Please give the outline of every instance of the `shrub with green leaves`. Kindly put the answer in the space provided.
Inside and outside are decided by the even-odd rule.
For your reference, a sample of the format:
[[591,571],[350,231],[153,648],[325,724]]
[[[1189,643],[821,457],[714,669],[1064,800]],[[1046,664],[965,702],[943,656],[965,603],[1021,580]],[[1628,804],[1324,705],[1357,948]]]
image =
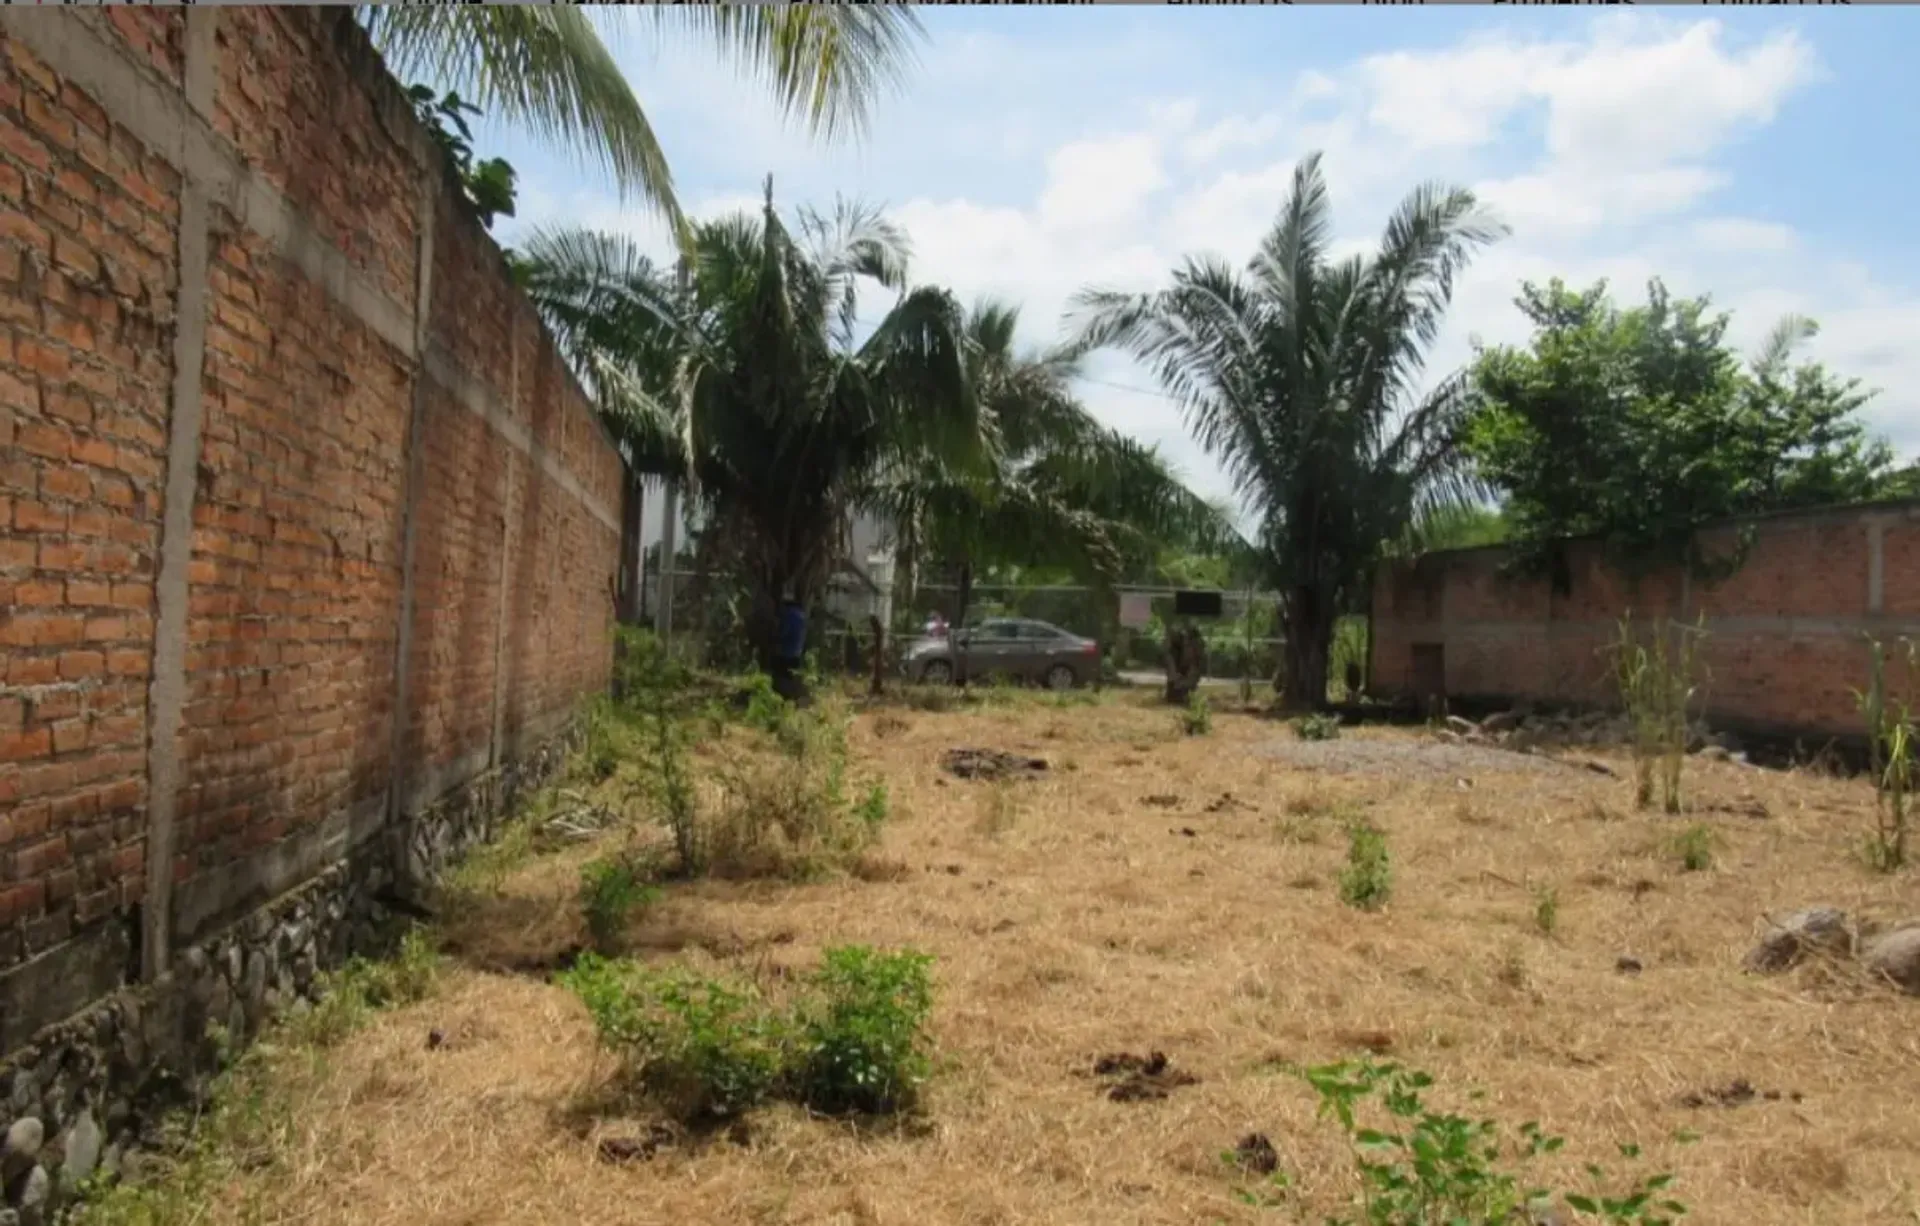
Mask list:
[[[1907,702],[1888,696],[1886,680],[1886,652],[1882,643],[1869,637],[1870,657],[1869,689],[1855,695],[1868,726],[1870,759],[1868,768],[1876,790],[1876,821],[1865,847],[1867,861],[1878,870],[1890,872],[1903,866],[1907,859],[1908,831],[1916,769],[1920,762],[1920,744],[1913,712]],[[1920,649],[1912,640],[1902,640],[1906,649],[1906,678],[1910,692],[1914,687],[1916,661],[1920,659]]]
[[925,1027],[933,1002],[928,970],[932,957],[912,951],[878,951],[861,945],[828,950],[811,981],[813,997],[802,1005],[797,1023],[796,1096],[813,1109],[828,1114],[878,1114],[909,1108],[929,1069]]
[[1298,739],[1309,741],[1322,741],[1336,739],[1339,735],[1340,724],[1335,716],[1321,713],[1303,715],[1294,722],[1294,728]]
[[887,1113],[909,1109],[930,1068],[926,1023],[931,1010],[930,957],[916,952],[845,947],[828,950],[802,992],[787,1008],[764,998],[747,983],[701,977],[681,968],[657,970],[588,953],[558,979],[585,1003],[603,1045],[619,1054],[638,1083],[678,1119],[698,1121],[737,1115],[778,1092],[823,1113]]
[[1558,911],[1559,903],[1557,889],[1552,886],[1541,886],[1534,889],[1534,919],[1536,928],[1544,935],[1552,936],[1557,928]]
[[1674,853],[1679,859],[1684,870],[1690,872],[1706,871],[1712,865],[1715,839],[1712,829],[1702,823],[1694,823],[1681,831],[1673,840]]
[[647,881],[647,874],[627,855],[614,855],[590,861],[581,871],[580,903],[584,919],[595,948],[605,951],[611,949],[636,910],[657,898],[659,892]]
[[1187,704],[1180,713],[1181,727],[1185,734],[1191,736],[1200,736],[1208,734],[1212,729],[1210,703],[1206,697],[1196,690],[1189,696]]
[[888,790],[884,782],[876,781],[870,785],[856,808],[856,815],[866,827],[875,831],[886,822],[890,809],[890,802]]
[[1612,648],[1617,686],[1633,728],[1632,750],[1636,769],[1636,803],[1641,809],[1652,805],[1656,774],[1659,780],[1664,812],[1679,813],[1682,807],[1681,779],[1691,732],[1688,712],[1698,694],[1699,648],[1706,635],[1703,621],[1689,627],[1663,619],[1653,622],[1650,647],[1637,642],[1630,615],[1622,619]]
[[1348,825],[1349,844],[1347,862],[1340,875],[1338,885],[1340,897],[1347,905],[1363,910],[1376,910],[1385,905],[1391,895],[1391,874],[1390,857],[1384,833],[1365,820],[1355,820]]
[[750,985],[703,978],[681,968],[654,970],[589,954],[560,976],[560,982],[584,1001],[603,1043],[626,1058],[630,1072],[677,1118],[691,1121],[730,1117],[761,1103],[777,1084],[787,1046],[786,1020],[768,1008]]
[[[1556,1199],[1550,1189],[1523,1183],[1512,1165],[1561,1150],[1565,1139],[1548,1135],[1532,1122],[1520,1125],[1517,1140],[1507,1140],[1496,1122],[1435,1110],[1423,1098],[1434,1081],[1427,1073],[1363,1059],[1308,1068],[1301,1073],[1319,1096],[1318,1117],[1335,1121],[1350,1138],[1358,1187],[1353,1199],[1358,1215],[1328,1217],[1327,1226],[1504,1226],[1527,1219]],[[1683,1203],[1663,1195],[1674,1177],[1663,1173],[1640,1179],[1619,1195],[1602,1192],[1567,1193],[1562,1199],[1574,1212],[1617,1226],[1670,1226],[1688,1211]],[[1362,1123],[1361,1109],[1375,1103],[1384,1120]],[[1607,1178],[1601,1166],[1587,1166],[1596,1183]],[[1638,1149],[1624,1145],[1623,1156],[1638,1158]]]

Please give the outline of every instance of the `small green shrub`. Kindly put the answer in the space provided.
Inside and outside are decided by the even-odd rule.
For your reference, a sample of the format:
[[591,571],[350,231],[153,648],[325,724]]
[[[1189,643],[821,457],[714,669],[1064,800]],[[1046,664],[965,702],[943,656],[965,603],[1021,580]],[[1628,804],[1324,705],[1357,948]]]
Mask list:
[[[1865,857],[1874,868],[1889,873],[1906,864],[1909,819],[1920,748],[1913,711],[1907,703],[1887,695],[1885,648],[1880,642],[1869,637],[1870,657],[1869,689],[1855,696],[1868,725],[1870,753],[1869,771],[1876,789],[1876,824],[1865,845]],[[1920,659],[1920,650],[1912,640],[1905,640],[1908,689],[1913,691],[1916,659]]]
[[925,1027],[932,1005],[929,956],[911,951],[885,952],[855,945],[828,950],[811,982],[815,997],[802,1006],[797,1027],[796,1096],[816,1111],[831,1114],[884,1114],[909,1107],[929,1070]]
[[1197,690],[1190,694],[1186,706],[1180,711],[1180,724],[1183,732],[1189,736],[1206,736],[1211,730],[1212,726],[1210,702],[1205,696]]
[[578,767],[591,782],[601,782],[611,777],[617,769],[620,757],[613,703],[603,696],[588,704],[583,720],[583,735]]
[[648,882],[644,873],[626,855],[616,855],[592,860],[581,871],[580,904],[589,934],[596,948],[606,952],[614,946],[634,911],[658,898],[658,892]]
[[1693,823],[1675,836],[1673,842],[1674,852],[1679,859],[1684,870],[1690,872],[1706,871],[1712,865],[1715,839],[1713,831],[1703,823]]
[[630,1072],[677,1118],[692,1121],[733,1116],[762,1102],[773,1089],[780,1073],[787,1035],[782,1019],[767,1008],[750,986],[702,978],[680,968],[655,970],[587,954],[559,979],[585,1003],[603,1043],[626,1058]]
[[1336,739],[1339,735],[1340,724],[1337,717],[1322,713],[1314,713],[1299,717],[1293,724],[1298,739],[1309,741],[1322,741]]
[[858,946],[829,949],[790,1009],[766,1000],[748,984],[700,977],[680,968],[652,970],[629,961],[585,955],[558,979],[586,1005],[602,1044],[622,1057],[629,1074],[670,1113],[689,1122],[734,1116],[780,1093],[823,1113],[889,1113],[909,1108],[931,1065],[925,1028],[932,1002],[928,956],[911,951],[882,952]]
[[[1319,1096],[1318,1118],[1334,1120],[1350,1139],[1358,1188],[1353,1201],[1358,1215],[1328,1217],[1327,1226],[1414,1226],[1445,1223],[1449,1226],[1498,1226],[1533,1219],[1556,1199],[1550,1189],[1523,1184],[1511,1165],[1562,1150],[1565,1139],[1548,1135],[1532,1122],[1519,1126],[1517,1141],[1505,1138],[1493,1119],[1473,1119],[1429,1107],[1422,1094],[1434,1084],[1428,1073],[1365,1060],[1313,1067],[1301,1073]],[[1562,1199],[1575,1213],[1617,1226],[1670,1226],[1688,1211],[1685,1204],[1662,1195],[1674,1180],[1668,1173],[1642,1178],[1621,1194],[1567,1193]],[[1385,1118],[1374,1124],[1362,1123],[1360,1110],[1376,1101]],[[1591,1163],[1586,1169],[1597,1182],[1607,1178],[1602,1168]],[[1638,1158],[1637,1147],[1622,1146],[1623,1156]]]
[[887,820],[890,809],[890,803],[888,790],[884,782],[877,781],[869,786],[855,810],[857,818],[870,829],[877,831]]
[[1688,628],[1663,619],[1653,622],[1651,649],[1637,642],[1630,615],[1622,619],[1612,649],[1616,682],[1633,728],[1633,753],[1636,770],[1636,804],[1643,809],[1651,806],[1657,773],[1665,813],[1680,813],[1682,806],[1681,780],[1690,733],[1688,711],[1699,691],[1696,681],[1699,647],[1705,636],[1703,621]]
[[1534,920],[1536,928],[1544,935],[1552,936],[1557,929],[1558,907],[1557,889],[1551,886],[1541,886],[1534,889]]
[[1348,825],[1349,846],[1347,862],[1339,877],[1339,895],[1347,905],[1362,910],[1376,910],[1385,905],[1391,895],[1391,878],[1390,857],[1384,833],[1364,820],[1355,820]]
[[741,721],[749,726],[771,734],[778,735],[795,709],[793,704],[774,690],[772,680],[766,673],[756,671],[748,676],[742,689],[746,700]]
[[356,958],[322,977],[321,990],[311,1008],[288,1013],[283,1026],[288,1039],[295,1044],[328,1047],[337,1043],[361,1027],[374,1011],[418,1002],[431,992],[440,968],[439,954],[425,931],[417,928],[405,932],[393,957],[379,960]]

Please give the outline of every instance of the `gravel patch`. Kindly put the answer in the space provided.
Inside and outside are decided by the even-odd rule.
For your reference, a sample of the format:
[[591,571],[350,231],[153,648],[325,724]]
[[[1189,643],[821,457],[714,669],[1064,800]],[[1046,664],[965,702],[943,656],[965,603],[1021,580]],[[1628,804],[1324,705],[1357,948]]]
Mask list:
[[1407,738],[1381,739],[1348,737],[1329,741],[1280,740],[1254,751],[1300,768],[1335,774],[1368,774],[1396,777],[1456,778],[1481,773],[1534,773],[1563,772],[1579,765],[1546,757],[1495,748]]

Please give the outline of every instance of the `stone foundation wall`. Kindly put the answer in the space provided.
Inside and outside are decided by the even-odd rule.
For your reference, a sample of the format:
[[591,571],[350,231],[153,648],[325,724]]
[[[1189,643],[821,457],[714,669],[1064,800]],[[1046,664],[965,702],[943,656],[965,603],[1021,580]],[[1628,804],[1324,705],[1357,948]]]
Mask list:
[[228,1055],[252,1041],[276,1015],[318,1000],[325,972],[354,957],[385,953],[406,921],[404,895],[439,877],[467,851],[492,839],[523,796],[552,780],[577,739],[569,725],[519,761],[473,779],[415,817],[401,839],[372,839],[309,881],[203,943],[182,950],[171,972],[153,984],[126,989],[42,1033],[0,1065],[0,1118],[6,1139],[0,1153],[0,1226],[45,1226],[95,1172],[124,1173],[131,1157],[158,1146],[165,1113],[200,1101]]

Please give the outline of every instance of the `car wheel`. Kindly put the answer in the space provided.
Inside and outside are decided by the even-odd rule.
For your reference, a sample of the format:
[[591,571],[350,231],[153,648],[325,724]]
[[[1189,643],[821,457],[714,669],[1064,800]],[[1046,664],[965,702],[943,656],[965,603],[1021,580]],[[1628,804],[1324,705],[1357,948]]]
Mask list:
[[1044,683],[1049,690],[1062,691],[1074,688],[1077,682],[1077,677],[1072,667],[1062,664],[1056,664],[1047,670],[1044,677]]
[[951,683],[953,676],[952,665],[945,661],[932,661],[923,668],[920,679],[923,684],[936,685],[946,685]]

